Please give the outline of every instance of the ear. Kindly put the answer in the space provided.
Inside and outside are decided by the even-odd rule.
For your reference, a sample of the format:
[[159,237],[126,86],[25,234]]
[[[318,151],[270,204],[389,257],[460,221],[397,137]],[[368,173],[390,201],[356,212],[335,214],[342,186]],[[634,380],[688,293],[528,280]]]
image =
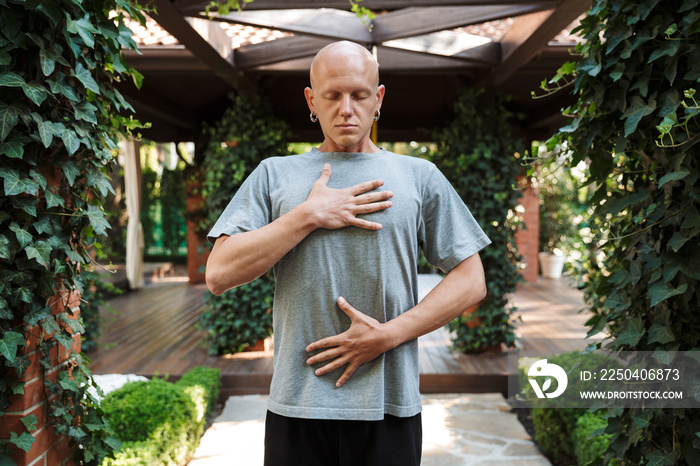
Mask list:
[[377,109],[380,109],[383,101],[383,98],[385,94],[385,86],[383,85],[379,85],[381,86],[378,86],[376,95],[377,99]]
[[304,94],[307,102],[307,104],[311,112],[314,112],[313,97],[313,91],[310,87],[306,87],[304,90]]

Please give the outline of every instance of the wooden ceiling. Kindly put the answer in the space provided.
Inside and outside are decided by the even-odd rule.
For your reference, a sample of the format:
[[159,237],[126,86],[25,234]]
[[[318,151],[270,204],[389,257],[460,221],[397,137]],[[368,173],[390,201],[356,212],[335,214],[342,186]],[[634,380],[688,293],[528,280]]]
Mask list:
[[[387,88],[379,128],[379,141],[422,141],[431,139],[432,130],[448,121],[460,86],[483,86],[512,94],[511,107],[525,117],[518,124],[526,137],[545,138],[562,125],[560,110],[572,98],[565,93],[534,100],[530,91],[537,91],[542,80],[552,77],[563,62],[571,59],[572,43],[552,40],[591,6],[591,0],[461,0],[366,0],[360,4],[373,11],[377,16],[366,25],[352,13],[348,0],[256,0],[246,5],[243,11],[209,19],[204,13],[208,0],[152,0],[149,5],[156,10],[150,16],[176,40],[176,45],[142,45],[139,53],[127,52],[128,61],[145,76],[141,91],[125,83],[120,89],[134,106],[138,120],[152,122],[152,128],[143,132],[146,137],[160,141],[191,141],[199,139],[202,122],[216,120],[228,103],[227,95],[234,90],[264,94],[271,100],[275,113],[289,123],[294,140],[315,142],[321,139],[320,128],[309,121],[303,90],[308,84],[308,68],[313,57],[325,44],[342,39],[355,41],[375,51],[380,67],[380,80]],[[288,33],[274,40],[233,47],[231,39],[217,22],[245,25]],[[487,26],[495,23],[504,31],[495,35]]]

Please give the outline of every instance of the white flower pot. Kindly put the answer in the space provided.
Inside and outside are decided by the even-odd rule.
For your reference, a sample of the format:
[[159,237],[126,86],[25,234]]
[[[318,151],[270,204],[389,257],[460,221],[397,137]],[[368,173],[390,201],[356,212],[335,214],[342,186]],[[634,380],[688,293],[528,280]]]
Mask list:
[[546,278],[560,278],[562,274],[563,268],[565,261],[565,256],[563,255],[546,252],[540,252],[538,255],[542,276]]

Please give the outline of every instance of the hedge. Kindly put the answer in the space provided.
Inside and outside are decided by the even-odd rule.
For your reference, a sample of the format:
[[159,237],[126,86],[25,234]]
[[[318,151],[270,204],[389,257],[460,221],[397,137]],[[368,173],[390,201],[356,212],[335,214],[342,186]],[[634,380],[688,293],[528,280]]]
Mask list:
[[122,451],[116,454],[114,459],[108,458],[103,462],[103,466],[143,465],[183,465],[190,459],[198,445],[204,430],[207,416],[216,403],[220,386],[219,369],[197,367],[186,373],[177,383],[170,383],[158,377],[148,381],[131,382],[105,396],[101,404],[106,416],[116,435],[122,442]]

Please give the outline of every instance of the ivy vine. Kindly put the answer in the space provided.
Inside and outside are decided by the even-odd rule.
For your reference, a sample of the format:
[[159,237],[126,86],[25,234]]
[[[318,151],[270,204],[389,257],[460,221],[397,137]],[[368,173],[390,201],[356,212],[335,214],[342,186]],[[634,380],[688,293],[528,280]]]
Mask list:
[[[127,64],[122,48],[137,49],[124,19],[126,15],[145,24],[140,8],[133,0],[0,0],[0,175],[2,186],[0,197],[0,417],[8,407],[10,395],[23,394],[22,376],[29,376],[30,359],[38,354],[40,367],[31,369],[41,376],[47,397],[56,396],[47,408],[47,422],[60,435],[69,436],[77,463],[97,464],[119,446],[88,387],[94,385],[86,359],[73,348],[74,336],[84,331],[83,324],[66,302],[57,308],[51,305],[71,294],[84,292],[87,282],[80,269],[91,263],[91,255],[99,246],[99,237],[109,229],[101,203],[112,188],[105,172],[118,150],[118,136],[139,125],[121,114],[133,110],[117,90],[114,83],[127,78],[140,82],[140,75]],[[29,415],[21,420],[26,428],[13,433],[9,443],[27,452],[33,444],[37,418]],[[0,463],[13,465],[11,445],[0,443]],[[67,353],[67,360],[53,373],[56,352]],[[28,342],[35,342],[37,350],[25,351]]]
[[[565,65],[545,88],[572,87],[578,100],[565,112],[572,122],[548,143],[569,148],[573,166],[584,160],[588,163],[589,179],[597,188],[591,204],[595,211],[590,225],[597,234],[597,249],[587,267],[586,300],[592,316],[587,323],[590,336],[603,332],[605,340],[597,345],[612,351],[648,351],[667,356],[683,351],[700,351],[700,323],[697,312],[700,301],[697,286],[700,275],[700,160],[697,155],[700,127],[695,91],[700,81],[700,9],[698,0],[596,0],[578,30],[585,40],[576,47],[581,60]],[[612,435],[606,463],[615,457],[624,464],[700,464],[700,411],[689,409],[620,409],[609,410],[606,432]],[[698,385],[697,374],[684,374],[690,386]]]

